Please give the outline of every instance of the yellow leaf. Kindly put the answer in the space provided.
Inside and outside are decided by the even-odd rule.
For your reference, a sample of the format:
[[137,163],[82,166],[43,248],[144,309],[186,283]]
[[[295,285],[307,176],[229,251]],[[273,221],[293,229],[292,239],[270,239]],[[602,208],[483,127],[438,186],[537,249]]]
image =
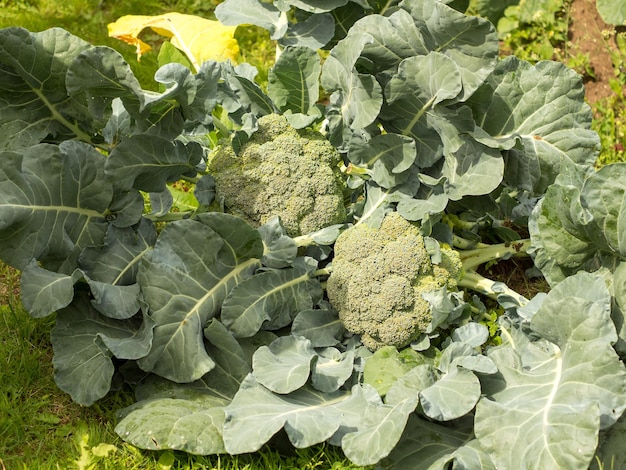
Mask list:
[[138,37],[144,29],[149,28],[158,34],[169,39],[173,45],[182,51],[186,55],[197,70],[202,63],[208,60],[224,61],[229,60],[236,61],[239,54],[239,47],[234,35],[236,27],[223,25],[218,21],[211,20],[191,15],[176,13],[169,13],[155,16],[131,15],[123,16],[115,22],[108,25],[109,35],[132,45],[136,46],[138,59],[146,52],[150,50],[150,46]]

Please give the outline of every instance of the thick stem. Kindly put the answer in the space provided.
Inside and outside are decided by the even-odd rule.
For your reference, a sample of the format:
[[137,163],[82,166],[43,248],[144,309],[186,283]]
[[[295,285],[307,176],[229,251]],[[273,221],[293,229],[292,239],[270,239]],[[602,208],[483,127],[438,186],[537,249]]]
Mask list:
[[487,262],[496,260],[505,259],[514,256],[528,256],[527,251],[531,245],[531,239],[525,239],[517,241],[493,245],[488,245],[480,244],[477,248],[463,251],[459,251],[464,269],[468,271],[474,270],[479,266]]
[[530,301],[501,282],[496,282],[485,277],[472,270],[465,272],[462,278],[458,283],[458,287],[473,290],[490,298],[497,301],[499,296],[504,295],[512,297],[520,305],[525,305]]

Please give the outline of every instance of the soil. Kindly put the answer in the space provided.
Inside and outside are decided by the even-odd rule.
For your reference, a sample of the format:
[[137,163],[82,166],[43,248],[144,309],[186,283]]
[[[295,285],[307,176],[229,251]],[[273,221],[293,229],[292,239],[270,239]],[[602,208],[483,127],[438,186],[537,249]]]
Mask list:
[[599,15],[596,6],[596,0],[572,0],[570,11],[569,40],[572,43],[568,45],[570,54],[574,55],[581,53],[589,58],[595,78],[588,77],[585,79],[586,97],[587,101],[592,104],[613,94],[608,81],[615,76],[614,68],[611,60],[610,53],[617,50],[615,42],[616,27],[606,24]]

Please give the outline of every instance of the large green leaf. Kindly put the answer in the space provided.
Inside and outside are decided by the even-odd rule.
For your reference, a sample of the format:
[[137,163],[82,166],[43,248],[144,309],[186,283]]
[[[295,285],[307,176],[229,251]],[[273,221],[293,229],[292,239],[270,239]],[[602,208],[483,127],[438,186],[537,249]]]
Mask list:
[[488,22],[479,18],[465,15],[438,1],[420,0],[409,2],[403,2],[400,9],[388,16],[369,15],[357,22],[351,29],[349,35],[354,36],[365,35],[371,37],[371,41],[364,47],[363,56],[368,58],[374,71],[392,74],[403,59],[426,55],[430,52],[439,52],[449,57],[458,66],[463,90],[459,90],[461,101],[467,99],[481,84],[495,66],[498,52],[498,42],[495,28]]
[[73,400],[84,405],[90,405],[105,395],[109,391],[115,367],[112,361],[113,356],[122,359],[138,359],[149,352],[154,322],[145,314],[126,320],[116,320],[103,316],[92,307],[86,295],[78,295],[71,304],[57,313],[56,325],[51,334],[51,339],[54,352],[53,362],[55,371],[55,381],[60,388],[70,394]]
[[446,426],[412,415],[409,420],[402,438],[387,458],[381,462],[381,468],[388,470],[414,470],[417,461],[423,470],[442,470],[450,468],[450,462],[454,469],[471,470],[477,469],[486,470],[495,470],[496,466],[488,454],[480,445],[472,433],[472,424],[471,420],[456,421]]
[[120,97],[124,103],[126,108],[132,115],[137,116],[144,103],[143,91],[129,64],[119,52],[107,47],[100,46],[89,49],[80,54],[72,63],[68,69],[65,82],[69,96],[79,95],[84,92],[87,97],[91,112],[100,119],[104,118],[113,98]]
[[258,0],[227,0],[216,7],[215,14],[219,21],[224,25],[237,26],[241,24],[250,24],[259,26],[270,31],[271,39],[279,39],[285,34],[288,25],[286,16],[282,15],[280,10],[271,4],[263,3]]
[[253,80],[253,77],[248,75],[241,67],[235,68],[224,65],[223,67],[224,85],[221,90],[223,94],[221,98],[221,105],[230,112],[245,110],[251,112],[257,117],[275,112],[275,107],[273,102]]
[[427,41],[430,45],[430,49],[441,53],[452,59],[458,65],[461,76],[463,87],[459,100],[464,101],[469,98],[490,74],[498,62],[499,43],[495,27],[487,20],[474,16],[468,16],[438,1],[424,0],[403,2],[402,6],[410,12],[417,24],[425,25],[428,31]]
[[346,126],[357,129],[368,126],[375,120],[379,113],[383,102],[382,90],[380,85],[373,76],[357,72],[355,65],[364,47],[372,39],[364,35],[355,40],[348,38],[341,41],[334,48],[322,67],[321,84],[327,92],[333,94],[331,102],[339,107],[341,116]]
[[133,316],[140,308],[140,296],[139,287],[136,280],[140,260],[154,245],[156,241],[156,231],[154,223],[143,217],[137,227],[130,227],[120,228],[110,225],[102,245],[84,249],[79,258],[79,264],[87,279],[94,297],[92,304],[99,311],[108,317],[121,319]]
[[207,455],[225,452],[222,436],[224,420],[224,407],[229,404],[238,389],[241,382],[250,371],[242,348],[231,334],[217,320],[211,320],[204,332],[208,342],[207,348],[217,366],[200,379],[190,383],[177,384],[153,375],[137,387],[137,396],[140,401],[122,411],[122,420],[116,425],[116,431],[123,439],[139,447],[152,450],[167,449],[181,450],[190,453]]
[[425,55],[431,50],[432,44],[428,42],[427,33],[423,23],[418,24],[406,10],[399,10],[388,16],[374,15],[368,15],[356,22],[348,32],[349,40],[354,41],[361,36],[369,37],[369,41],[365,44],[362,54],[371,61],[373,70],[377,72],[384,71],[394,72],[401,61],[409,57]]
[[43,262],[45,268],[69,274],[76,268],[76,258],[84,247],[101,244],[107,225],[108,208],[113,195],[112,187],[104,175],[105,157],[89,145],[70,141],[58,146],[42,144],[24,150],[19,153],[7,152],[0,154],[0,258],[19,269],[24,269],[33,258]]
[[190,382],[201,377],[216,365],[205,349],[203,331],[209,319],[218,313],[224,300],[233,287],[251,275],[260,265],[259,260],[263,252],[263,247],[259,233],[240,219],[226,214],[209,213],[199,215],[195,220],[183,220],[168,224],[161,233],[153,250],[142,258],[138,275],[138,280],[156,323],[153,347],[149,354],[138,362],[141,367],[176,382]]
[[30,315],[36,318],[40,318],[49,315],[70,304],[74,297],[74,284],[83,277],[78,269],[70,275],[49,271],[40,267],[35,259],[23,269],[21,274],[20,291],[24,308],[28,311]]
[[495,25],[497,25],[499,19],[503,16],[506,9],[510,6],[519,4],[521,0],[502,0],[498,1],[488,0],[476,0],[473,4],[480,15],[481,16],[488,19]]
[[292,324],[291,333],[296,336],[302,336],[310,340],[313,347],[328,347],[337,345],[340,341],[345,330],[344,326],[340,320],[336,311],[328,309],[309,309],[300,311],[294,319]]
[[311,267],[299,265],[293,268],[263,272],[243,281],[236,286],[224,302],[221,314],[221,319],[225,326],[237,337],[249,337],[255,334],[261,329],[275,330],[289,325],[298,312],[313,308],[322,298],[323,292],[319,281],[311,276]]
[[606,23],[621,26],[626,23],[626,4],[619,0],[597,0],[597,8],[602,18]]
[[411,57],[400,63],[397,73],[392,76],[385,88],[386,105],[382,116],[387,126],[399,134],[412,137],[417,144],[419,158],[417,164],[423,168],[429,167],[442,156],[443,149],[440,135],[429,124],[427,119],[428,115],[437,104],[445,100],[455,98],[462,90],[461,77],[458,68],[454,62],[443,54],[436,52],[432,52],[427,55]]
[[546,192],[545,196],[533,211],[529,220],[529,229],[533,245],[533,254],[536,264],[542,271],[549,282],[554,285],[566,277],[580,270],[595,271],[601,266],[612,272],[626,254],[622,224],[626,190],[623,181],[626,176],[626,165],[621,163],[607,166],[596,172],[584,167],[571,164],[563,165],[563,170],[554,183]]
[[294,113],[308,114],[319,98],[319,77],[321,70],[320,58],[316,51],[302,46],[298,47],[291,46],[284,49],[276,63],[269,71],[268,78],[268,93],[278,109],[284,112],[289,111]]
[[311,382],[314,388],[323,392],[334,392],[340,389],[352,375],[354,370],[355,352],[351,351],[342,352],[333,347],[328,347],[316,351],[316,357],[311,372]]
[[450,368],[432,385],[420,391],[420,403],[426,415],[431,418],[440,421],[447,421],[459,418],[470,412],[474,407],[478,401],[481,395],[481,388],[477,377],[470,370],[460,367],[455,367]]
[[221,432],[224,421],[224,406],[228,401],[221,402],[213,397],[195,397],[194,399],[164,398],[142,401],[124,410],[124,417],[116,427],[116,431],[121,438],[142,449],[154,450],[171,449],[201,455],[220,454],[225,452]]
[[598,431],[614,424],[626,407],[626,369],[611,346],[618,338],[610,317],[611,299],[603,279],[590,273],[580,273],[566,279],[552,289],[531,321],[531,327],[542,339],[535,341],[516,341],[490,350],[488,355],[496,364],[500,373],[487,383],[485,391],[487,398],[478,402],[475,420],[475,432],[481,444],[492,456],[499,468],[587,468],[594,454],[598,441]]
[[626,258],[626,162],[605,166],[585,180],[584,184],[581,190],[581,203],[586,212],[591,216],[591,220],[585,230],[587,235],[595,246],[604,251],[614,253],[622,258]]
[[224,441],[228,453],[235,454],[257,451],[275,434],[284,428],[292,444],[298,448],[308,447],[331,438],[343,426],[354,429],[363,419],[363,412],[370,402],[377,403],[381,400],[377,394],[364,392],[359,385],[353,387],[352,392],[339,391],[332,393],[322,393],[307,385],[287,395],[276,395],[261,385],[250,375],[242,383],[240,390],[226,409],[226,421],[224,427]]
[[38,33],[31,33],[25,29],[14,27],[0,30],[0,148],[8,149],[28,147],[52,138],[57,141],[77,137],[89,141],[98,123],[90,113],[85,95],[68,96],[65,82],[68,69],[73,61],[83,52],[91,48],[90,44],[60,28],[54,28]]
[[[581,164],[593,164],[599,149],[599,140],[597,134],[591,130],[591,110],[584,100],[584,89],[580,76],[560,63],[547,61],[533,66],[512,56],[499,63],[495,71],[471,101],[479,126],[497,141],[509,148],[511,139],[518,141],[518,146],[509,151],[506,179],[512,186],[523,188],[541,195],[560,172],[563,160],[568,160]],[[530,167],[531,171],[521,172],[514,169]]]
[[409,176],[407,170],[411,169],[417,155],[414,139],[404,136],[391,133],[375,136],[365,144],[356,145],[349,150],[348,157],[353,164],[367,169],[370,176],[377,184],[385,188],[393,188],[406,181]]
[[623,444],[626,438],[626,416],[623,416],[618,422],[601,435],[596,455],[590,467],[591,470],[600,470],[610,468],[624,468],[626,465],[626,449]]
[[283,0],[287,3],[298,8],[311,13],[322,13],[330,11],[345,5],[347,4],[349,0]]
[[309,340],[302,337],[285,336],[278,338],[269,345],[260,347],[253,355],[253,374],[256,380],[265,387],[274,392],[282,394],[286,394],[301,388],[307,381],[311,371],[311,366],[316,354]]
[[139,224],[135,227],[118,228],[113,225],[109,226],[102,244],[84,249],[79,258],[80,267],[90,279],[115,285],[127,285],[135,282],[141,258],[154,246],[157,236],[156,229],[153,222],[145,218],[141,218]]
[[363,411],[364,417],[361,429],[355,432],[349,433],[342,438],[342,448],[347,457],[358,465],[371,465],[378,462],[389,454],[399,441],[405,428],[408,418],[415,408],[417,403],[417,396],[412,396],[393,404],[383,404],[382,402],[377,404],[369,403],[367,408]]
[[298,247],[296,243],[287,233],[278,216],[274,216],[258,229],[264,244],[264,253],[261,261],[264,266],[278,269],[292,266],[297,256],[298,251]]
[[106,174],[115,182],[116,186],[122,190],[138,189],[148,192],[158,192],[166,190],[166,183],[178,180],[182,176],[196,177],[196,166],[202,160],[203,150],[197,143],[184,144],[179,141],[172,141],[163,137],[143,134],[132,136],[122,141],[111,153],[106,162]]
[[280,41],[281,45],[286,46],[297,46],[306,47],[314,51],[322,48],[334,37],[336,25],[332,14],[328,13],[311,15],[303,21],[290,24],[285,35]]

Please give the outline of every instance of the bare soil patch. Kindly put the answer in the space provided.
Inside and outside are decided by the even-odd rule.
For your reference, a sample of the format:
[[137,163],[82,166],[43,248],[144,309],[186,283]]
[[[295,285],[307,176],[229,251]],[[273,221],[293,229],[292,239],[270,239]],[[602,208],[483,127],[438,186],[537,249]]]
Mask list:
[[592,104],[613,94],[608,81],[615,76],[614,67],[611,58],[611,52],[618,51],[615,42],[616,28],[605,23],[600,16],[596,7],[596,0],[573,0],[570,9],[570,23],[569,27],[570,53],[575,54],[580,53],[588,56],[596,78],[587,78],[585,84],[587,101]]

